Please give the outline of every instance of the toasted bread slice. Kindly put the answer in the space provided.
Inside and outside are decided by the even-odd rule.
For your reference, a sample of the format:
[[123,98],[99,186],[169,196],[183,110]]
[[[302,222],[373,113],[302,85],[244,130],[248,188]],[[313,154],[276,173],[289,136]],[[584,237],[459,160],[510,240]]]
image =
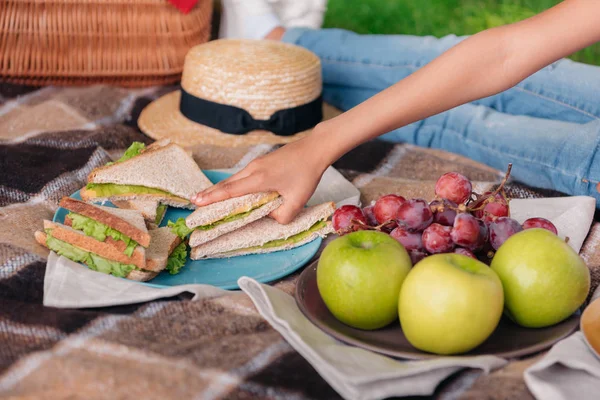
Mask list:
[[[134,193],[116,196],[118,200],[156,200],[176,207],[191,206],[188,200],[195,194],[211,186],[211,182],[202,172],[191,156],[182,148],[174,143],[147,149],[139,155],[125,161],[94,169],[88,176],[88,183],[108,183],[112,184],[142,186],[161,190],[167,192],[169,196],[157,195],[138,195]],[[100,199],[92,189],[81,190],[82,199],[95,201]]]
[[[228,222],[221,223],[213,228],[207,230],[197,229],[192,232],[189,239],[189,244],[192,248],[215,239],[223,235],[241,228],[249,224],[266,216],[279,207],[283,202],[283,198],[279,197],[253,210],[245,217]],[[188,218],[194,214],[193,212]],[[201,209],[196,210],[201,212]]]
[[168,259],[175,248],[181,243],[181,239],[176,235],[171,232],[170,228],[166,227],[162,227],[154,230],[149,231],[152,237],[150,246],[146,251],[146,270],[150,271],[159,272],[166,268]]
[[[159,274],[156,272],[141,270],[132,270],[125,278],[137,281],[147,281],[155,277]],[[46,241],[47,235],[45,232],[37,231],[33,234],[36,240],[41,246],[47,247]]]
[[146,263],[146,256],[145,249],[140,246],[136,247],[130,258],[112,244],[107,242],[101,242],[91,237],[87,236],[82,232],[71,228],[65,225],[44,220],[44,230],[48,229],[52,229],[52,236],[59,240],[63,241],[87,251],[94,253],[109,260],[116,261],[125,264],[131,264],[141,269],[145,269]]
[[304,209],[290,224],[283,225],[268,217],[257,220],[239,229],[219,237],[211,241],[192,248],[191,259],[214,258],[230,257],[244,254],[267,253],[297,247],[315,239],[319,236],[323,237],[334,230],[328,221],[325,226],[317,231],[312,232],[309,236],[295,243],[288,243],[279,247],[259,248],[267,243],[277,240],[282,240],[309,230],[316,223],[327,219],[335,210],[335,203],[326,203]]
[[143,247],[148,247],[150,243],[150,236],[147,229],[141,212],[134,210],[124,210],[108,207],[98,206],[90,204],[68,197],[63,197],[59,203],[60,207],[64,208],[75,213],[88,217],[105,225],[129,237],[134,240]]

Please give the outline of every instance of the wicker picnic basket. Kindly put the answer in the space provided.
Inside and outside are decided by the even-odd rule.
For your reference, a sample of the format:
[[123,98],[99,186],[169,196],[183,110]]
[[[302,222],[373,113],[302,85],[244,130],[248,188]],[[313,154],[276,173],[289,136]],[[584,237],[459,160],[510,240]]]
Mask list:
[[188,14],[183,14],[166,0],[0,0],[0,81],[32,85],[80,85],[100,83],[129,87],[139,87],[172,83],[178,81],[182,72],[185,55],[191,47],[209,40],[213,5],[213,0],[200,0]]

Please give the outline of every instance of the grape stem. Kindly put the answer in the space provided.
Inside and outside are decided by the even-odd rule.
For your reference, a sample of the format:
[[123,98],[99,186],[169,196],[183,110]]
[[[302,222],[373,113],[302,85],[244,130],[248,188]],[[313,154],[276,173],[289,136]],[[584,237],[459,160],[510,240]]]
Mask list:
[[475,200],[474,205],[467,208],[469,212],[477,211],[483,209],[488,202],[492,199],[498,194],[500,193],[508,205],[509,200],[504,190],[504,187],[508,180],[512,169],[512,163],[509,163],[504,177],[497,188],[493,192],[486,196],[481,195]]

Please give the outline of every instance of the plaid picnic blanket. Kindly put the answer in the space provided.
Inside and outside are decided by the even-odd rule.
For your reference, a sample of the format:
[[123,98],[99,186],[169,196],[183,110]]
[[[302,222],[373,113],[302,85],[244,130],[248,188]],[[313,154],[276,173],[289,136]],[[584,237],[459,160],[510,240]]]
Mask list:
[[[0,350],[0,398],[88,399],[115,398],[179,399],[196,398],[339,398],[301,356],[292,349],[259,315],[248,298],[239,291],[226,296],[194,302],[181,299],[172,299],[129,306],[78,310],[48,308],[42,305],[46,250],[34,242],[33,232],[42,226],[42,219],[51,219],[61,198],[82,187],[89,171],[117,156],[133,141],[152,142],[136,128],[137,115],[148,102],[172,88],[133,90],[106,87],[38,89],[0,84]],[[445,171],[459,171],[476,181],[476,191],[482,191],[498,182],[503,173],[452,154],[405,145],[373,141],[354,150],[334,165],[361,190],[364,203],[384,194],[397,192],[409,197],[431,198],[435,179]],[[441,385],[435,397],[504,399],[509,398],[531,398],[522,378],[522,371],[540,356],[512,362],[507,367],[488,376],[480,376],[478,372],[464,371]],[[224,168],[242,165],[274,148],[260,145],[251,148],[219,149],[209,146],[191,148],[200,168]],[[581,253],[592,271],[594,288],[600,280],[600,224],[595,223]],[[510,196],[522,198],[555,195],[511,183]],[[275,284],[280,288],[292,294],[296,274]]]

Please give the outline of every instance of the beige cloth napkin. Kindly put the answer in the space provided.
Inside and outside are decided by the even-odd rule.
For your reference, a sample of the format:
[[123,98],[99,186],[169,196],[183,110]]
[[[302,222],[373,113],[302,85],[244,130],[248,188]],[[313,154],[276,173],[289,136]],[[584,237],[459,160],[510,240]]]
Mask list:
[[538,400],[596,400],[600,398],[600,358],[596,356],[586,342],[581,331],[576,333],[556,344],[544,358],[526,370],[524,375],[527,386]]
[[287,340],[289,344],[305,358],[326,381],[345,399],[356,399],[360,400],[377,399],[393,396],[426,395],[433,393],[438,384],[452,374],[464,368],[477,368],[487,372],[502,367],[507,361],[493,356],[455,357],[445,357],[422,361],[400,361],[359,348],[347,345],[337,341],[312,324],[302,313],[291,296],[276,288],[259,283],[252,279],[244,277],[237,282],[243,291],[251,298],[261,315]]

